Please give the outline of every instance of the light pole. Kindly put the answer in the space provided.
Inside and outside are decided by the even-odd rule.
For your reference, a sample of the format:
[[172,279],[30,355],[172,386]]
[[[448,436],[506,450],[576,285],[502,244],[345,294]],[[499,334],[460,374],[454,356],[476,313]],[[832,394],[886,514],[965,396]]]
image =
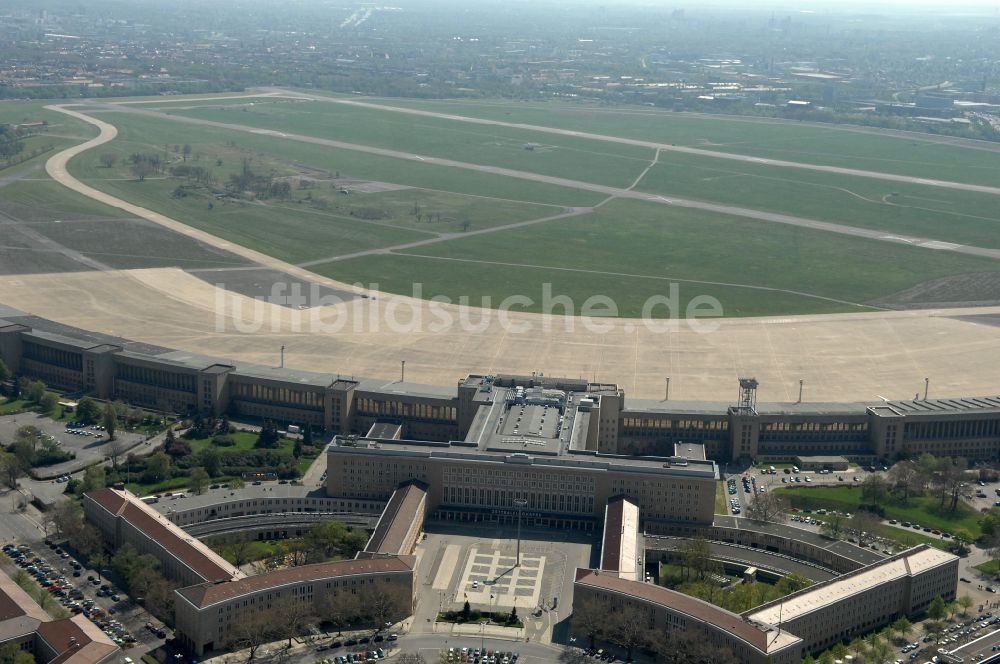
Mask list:
[[522,510],[527,505],[528,501],[522,498],[515,498],[513,502],[517,510],[518,517],[517,524],[517,546],[516,561],[515,568],[520,566],[521,531]]

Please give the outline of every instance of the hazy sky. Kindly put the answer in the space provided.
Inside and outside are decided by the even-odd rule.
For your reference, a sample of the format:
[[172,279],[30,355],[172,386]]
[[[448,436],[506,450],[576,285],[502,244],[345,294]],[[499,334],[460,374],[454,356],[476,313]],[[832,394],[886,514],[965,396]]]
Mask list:
[[586,0],[590,3],[609,5],[657,5],[696,8],[700,6],[734,6],[748,9],[752,8],[769,9],[773,7],[808,9],[849,9],[853,11],[861,9],[877,10],[883,8],[910,9],[918,9],[923,12],[930,10],[936,10],[946,13],[960,12],[964,9],[987,10],[1000,10],[1000,0],[809,0],[708,0],[701,2],[686,0]]

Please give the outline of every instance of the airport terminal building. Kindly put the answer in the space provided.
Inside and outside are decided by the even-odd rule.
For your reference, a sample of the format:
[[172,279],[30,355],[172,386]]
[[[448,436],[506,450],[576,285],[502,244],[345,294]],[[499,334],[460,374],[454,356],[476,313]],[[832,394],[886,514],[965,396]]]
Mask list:
[[514,379],[489,380],[472,377],[461,386],[466,400],[462,412],[473,411],[467,434],[462,440],[443,442],[399,439],[399,426],[373,427],[368,436],[336,436],[327,449],[327,495],[337,499],[387,500],[400,483],[415,479],[428,485],[427,513],[440,520],[515,522],[519,512],[527,526],[595,530],[602,521],[609,497],[629,493],[642,507],[647,518],[694,525],[712,523],[718,469],[715,463],[700,456],[674,456],[640,457],[601,453],[595,449],[595,393],[587,384],[526,387]]
[[[579,427],[573,447],[609,455],[671,456],[676,442],[702,444],[707,458],[722,462],[752,459],[758,461],[794,461],[796,456],[843,456],[864,462],[930,453],[987,460],[1000,457],[1000,396],[843,403],[756,403],[756,380],[742,380],[732,402],[630,399],[618,385],[544,376],[469,375],[451,386],[430,386],[398,381],[340,376],[237,362],[168,349],[73,328],[31,315],[0,318],[0,357],[15,374],[37,378],[57,389],[179,414],[206,413],[308,426],[331,435],[467,444],[479,418],[488,417],[479,407],[499,389],[511,390],[540,391],[562,392],[575,397],[562,405],[560,415]],[[508,420],[501,438],[531,440],[523,451],[538,457],[537,434],[525,420],[516,433]],[[545,438],[554,421],[547,420],[539,437]]]

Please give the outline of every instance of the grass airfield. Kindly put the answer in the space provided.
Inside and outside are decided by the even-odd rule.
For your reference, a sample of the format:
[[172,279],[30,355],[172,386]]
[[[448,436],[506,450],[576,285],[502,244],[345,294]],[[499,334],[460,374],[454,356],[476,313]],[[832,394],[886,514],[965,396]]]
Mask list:
[[[675,398],[724,398],[737,375],[757,374],[764,399],[794,398],[799,378],[806,378],[816,399],[908,398],[928,375],[943,395],[989,392],[987,364],[998,356],[992,305],[1000,304],[1000,272],[994,259],[668,205],[523,177],[538,174],[622,191],[684,197],[961,245],[998,247],[995,195],[668,152],[591,138],[351,107],[325,102],[222,94],[211,99],[156,98],[140,104],[84,103],[74,108],[118,127],[118,137],[71,160],[69,173],[91,187],[220,238],[195,240],[65,190],[38,169],[45,157],[0,173],[0,212],[18,233],[0,252],[2,303],[81,326],[188,350],[269,363],[277,344],[289,345],[289,365],[357,375],[394,375],[402,358],[415,381],[446,384],[465,371],[543,371],[618,381],[635,396],[661,397],[662,377],[670,374]],[[704,149],[990,185],[1000,158],[993,146],[790,123],[673,114],[649,109],[366,99],[381,104],[685,144]],[[324,335],[300,331],[282,308],[267,308],[268,334],[241,335],[231,312],[220,317],[215,287],[191,274],[250,269],[252,260],[226,252],[226,243],[262,252],[331,286],[378,284],[381,304],[410,301],[415,281],[424,296],[493,305],[518,293],[536,300],[512,313],[538,333],[510,338],[495,322],[474,333],[399,334],[383,329]],[[650,298],[668,293],[672,284],[679,288],[681,310],[701,295],[718,299],[727,318],[708,335],[685,330],[655,334],[633,322]],[[578,306],[595,293],[609,297],[619,318],[602,333],[537,327],[543,283]],[[219,195],[224,183],[244,165],[292,184],[288,198],[264,200]],[[35,104],[0,105],[0,122],[45,116],[62,146],[94,136],[92,127]],[[129,171],[128,156],[156,151],[170,167],[197,165],[213,171],[214,189],[166,171],[138,183]],[[285,133],[412,153],[407,159],[291,139]],[[517,171],[522,178],[422,162],[419,155]],[[195,120],[223,122],[235,128],[181,123],[126,111],[132,106]],[[110,169],[100,162],[105,153],[118,158]],[[68,301],[58,289],[78,294]]]

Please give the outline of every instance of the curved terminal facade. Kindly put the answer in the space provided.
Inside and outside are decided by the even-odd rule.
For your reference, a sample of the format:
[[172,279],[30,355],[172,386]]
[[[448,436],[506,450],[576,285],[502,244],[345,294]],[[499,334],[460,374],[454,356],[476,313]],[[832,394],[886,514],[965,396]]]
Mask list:
[[798,663],[806,653],[813,653],[885,626],[902,616],[912,617],[921,614],[937,595],[948,602],[956,596],[959,568],[958,557],[923,544],[885,559],[877,559],[851,571],[738,615],[706,602],[636,578],[636,544],[640,536],[638,503],[625,497],[617,497],[608,502],[600,569],[576,569],[573,603],[586,602],[597,604],[606,612],[632,611],[628,618],[641,621],[651,630],[664,633],[673,630],[697,631],[711,644],[733,653],[741,661],[749,664]]
[[414,522],[422,523],[418,486],[417,491],[375,529],[386,534],[385,539],[371,556],[360,555],[354,560],[307,565],[249,576],[233,566],[136,496],[124,490],[104,489],[84,494],[84,508],[87,519],[97,527],[113,549],[128,543],[158,559],[166,577],[181,586],[175,593],[174,603],[176,635],[183,645],[196,654],[238,647],[247,637],[247,626],[273,620],[275,614],[323,615],[324,608],[342,592],[377,599],[385,614],[398,620],[410,614],[413,607],[413,576],[415,559],[409,555],[416,537],[394,535],[399,531],[409,533]]
[[[576,596],[606,603],[608,612],[627,605],[641,608],[650,628],[699,630],[749,663],[786,662],[922,609],[934,596],[955,597],[957,558],[923,546],[883,561],[856,547],[833,551],[776,527],[745,528],[739,521],[713,516],[719,461],[834,456],[881,458],[924,452],[993,459],[1000,448],[1000,397],[847,404],[756,404],[756,380],[743,379],[733,404],[627,400],[617,385],[537,376],[468,376],[449,388],[332,376],[226,362],[88,333],[30,317],[0,321],[0,355],[15,373],[41,378],[53,386],[165,410],[259,417],[319,428],[328,433],[326,495],[213,496],[165,515],[125,491],[101,490],[85,496],[85,513],[114,547],[129,542],[162,561],[165,574],[182,585],[175,600],[177,631],[182,643],[197,654],[238,645],[240,626],[279,607],[301,603],[314,610],[336,593],[380,589],[401,618],[412,610],[415,559],[410,556],[425,518],[603,531],[610,550],[602,553],[602,569],[577,571]],[[739,616],[640,580],[642,531],[709,537],[798,555],[845,574]],[[355,560],[306,566],[247,578],[179,527],[226,519],[292,513],[381,514],[367,547]],[[860,601],[871,606],[862,613],[850,609]]]
[[[262,366],[197,355],[72,328],[36,316],[20,315],[0,319],[0,356],[15,374],[35,377],[56,388],[170,412],[222,414],[310,426],[331,434],[392,438],[448,442],[466,440],[483,414],[479,406],[495,400],[495,388],[522,390],[521,400],[560,408],[560,415],[586,429],[575,433],[574,447],[607,454],[669,456],[677,442],[700,444],[707,458],[723,462],[742,459],[793,461],[798,457],[844,456],[863,461],[925,453],[992,460],[1000,455],[1000,396],[845,403],[756,403],[756,381],[742,380],[732,402],[655,401],[631,399],[617,385],[537,376],[469,376],[450,386],[433,386],[366,378],[355,378]],[[503,438],[531,440],[536,434],[525,419],[516,431],[509,419],[502,430]],[[580,395],[578,400],[557,405],[558,393]],[[535,444],[527,444],[524,451],[535,451]]]

